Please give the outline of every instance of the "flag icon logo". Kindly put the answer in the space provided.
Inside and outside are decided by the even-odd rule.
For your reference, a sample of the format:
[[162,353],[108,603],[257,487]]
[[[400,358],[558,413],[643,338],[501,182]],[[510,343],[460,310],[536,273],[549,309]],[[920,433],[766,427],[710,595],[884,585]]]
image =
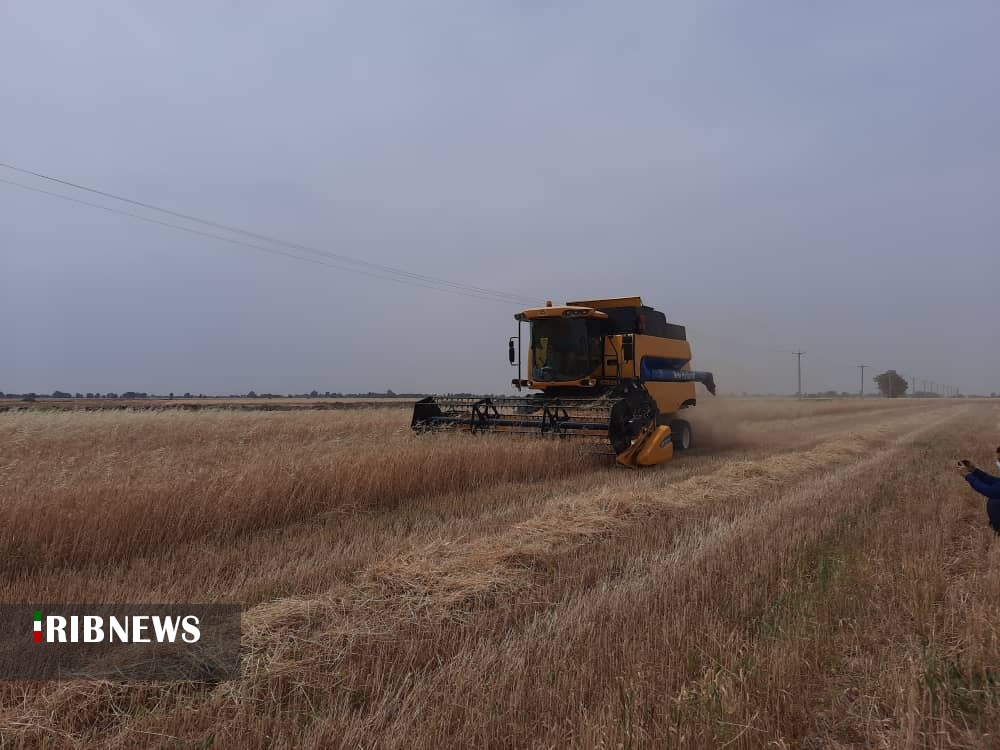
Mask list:
[[42,642],[42,614],[40,610],[34,610],[34,642],[38,643]]

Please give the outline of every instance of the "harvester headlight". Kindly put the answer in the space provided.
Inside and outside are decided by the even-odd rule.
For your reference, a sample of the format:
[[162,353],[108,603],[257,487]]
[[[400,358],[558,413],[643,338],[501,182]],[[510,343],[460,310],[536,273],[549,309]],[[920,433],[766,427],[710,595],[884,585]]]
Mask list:
[[578,310],[568,309],[563,311],[562,315],[563,317],[572,318],[584,317],[589,316],[590,310]]

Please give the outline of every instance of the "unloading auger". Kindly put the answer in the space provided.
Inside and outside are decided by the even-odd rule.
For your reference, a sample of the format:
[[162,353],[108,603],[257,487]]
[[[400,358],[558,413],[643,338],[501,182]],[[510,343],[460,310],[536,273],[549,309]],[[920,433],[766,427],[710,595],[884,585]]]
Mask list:
[[[509,361],[519,369],[513,386],[541,391],[529,396],[431,396],[416,402],[411,425],[415,431],[449,428],[480,432],[500,432],[609,440],[618,463],[630,467],[655,465],[671,459],[675,450],[688,450],[692,445],[691,425],[676,414],[696,404],[695,382],[701,382],[714,396],[716,389],[712,373],[690,368],[691,352],[684,326],[667,322],[663,313],[644,305],[639,297],[569,302],[563,306],[532,307],[517,314],[518,334],[509,339]],[[527,378],[522,378],[521,337],[523,323],[529,323]]]

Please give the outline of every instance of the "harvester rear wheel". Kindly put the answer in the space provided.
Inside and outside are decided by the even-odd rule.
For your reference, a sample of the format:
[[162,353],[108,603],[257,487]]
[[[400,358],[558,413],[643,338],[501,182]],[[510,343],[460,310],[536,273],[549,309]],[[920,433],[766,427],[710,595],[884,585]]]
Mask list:
[[691,449],[692,444],[692,431],[689,423],[686,420],[678,419],[670,422],[671,434],[675,450],[683,451]]

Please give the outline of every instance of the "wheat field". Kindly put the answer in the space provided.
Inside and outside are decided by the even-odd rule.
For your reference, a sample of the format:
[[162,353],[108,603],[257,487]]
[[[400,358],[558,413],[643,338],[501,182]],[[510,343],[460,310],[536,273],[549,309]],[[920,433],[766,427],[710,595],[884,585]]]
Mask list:
[[407,409],[391,408],[302,412],[14,410],[0,415],[0,603],[238,603],[243,606],[242,679],[218,684],[0,683],[0,747],[407,747],[935,748],[1000,746],[1000,541],[987,529],[983,505],[950,466],[961,456],[985,465],[1000,438],[1000,404],[987,401],[835,401],[717,399],[693,411],[697,449],[651,471],[617,469],[602,446],[582,442],[452,434],[413,436]]

